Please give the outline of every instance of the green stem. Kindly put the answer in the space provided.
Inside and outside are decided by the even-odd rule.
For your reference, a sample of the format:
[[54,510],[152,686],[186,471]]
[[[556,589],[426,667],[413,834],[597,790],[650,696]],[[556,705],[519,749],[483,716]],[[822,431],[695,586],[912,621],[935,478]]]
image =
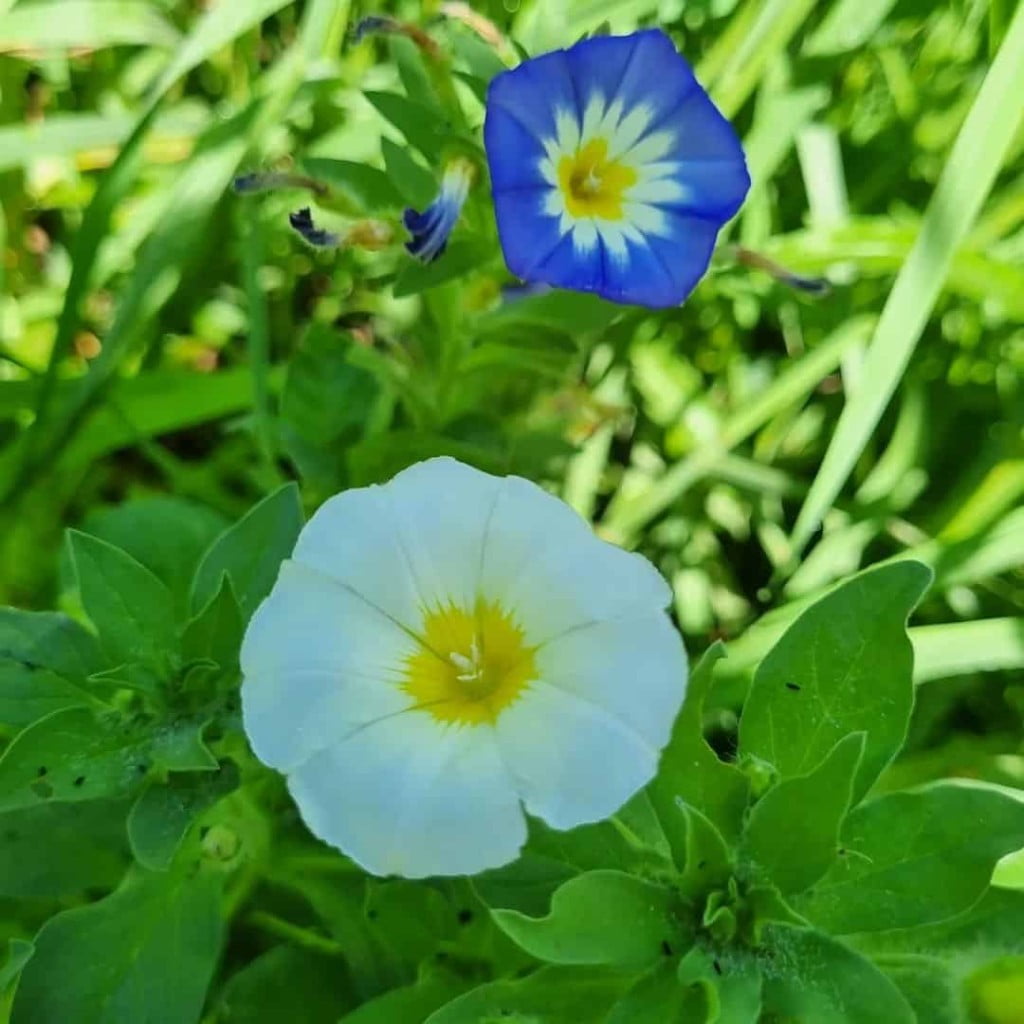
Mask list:
[[344,949],[340,944],[303,927],[294,924],[265,911],[254,910],[245,919],[246,923],[307,950],[329,956],[344,956]]

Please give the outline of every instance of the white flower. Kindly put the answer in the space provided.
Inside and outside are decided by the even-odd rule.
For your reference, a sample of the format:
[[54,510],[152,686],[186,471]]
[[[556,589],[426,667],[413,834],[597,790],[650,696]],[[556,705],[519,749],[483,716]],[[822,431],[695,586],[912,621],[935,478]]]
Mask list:
[[568,506],[523,478],[491,476],[444,457],[412,466],[385,485],[351,490],[331,498],[308,523],[270,594],[249,623],[241,654],[244,725],[257,757],[287,776],[290,790],[310,830],[373,873],[417,877],[474,873],[514,860],[526,837],[523,808],[559,830],[607,818],[652,778],[684,693],[687,669],[683,644],[664,611],[671,591],[647,560],[599,540]]

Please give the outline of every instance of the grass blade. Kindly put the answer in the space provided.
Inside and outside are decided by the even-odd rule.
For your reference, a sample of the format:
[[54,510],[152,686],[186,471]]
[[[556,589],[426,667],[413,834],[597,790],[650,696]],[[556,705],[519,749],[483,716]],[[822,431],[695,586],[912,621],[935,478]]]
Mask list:
[[1022,118],[1020,98],[1024,93],[1024,5],[1020,8],[960,132],[923,219],[918,238],[890,293],[865,359],[860,385],[843,411],[819,471],[798,516],[791,538],[792,560],[796,560],[841,491],[890,400],[937,301],[956,252],[970,230],[996,178]]

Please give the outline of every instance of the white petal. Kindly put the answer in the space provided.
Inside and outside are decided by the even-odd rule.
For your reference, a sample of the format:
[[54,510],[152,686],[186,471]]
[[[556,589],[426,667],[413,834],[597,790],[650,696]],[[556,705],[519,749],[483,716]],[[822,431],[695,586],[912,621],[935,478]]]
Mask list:
[[507,477],[493,513],[484,554],[481,587],[484,596],[501,601],[503,607],[514,614],[525,631],[526,643],[536,645],[591,621],[603,621],[665,608],[671,599],[669,586],[646,559],[598,539],[590,528],[569,506],[530,482],[518,477]]
[[688,669],[686,656],[681,637],[665,613],[658,612],[640,617],[596,623],[568,633],[542,646],[536,655],[538,675],[559,689],[575,694],[596,705],[624,723],[655,748],[660,749],[667,743],[685,692]]
[[622,158],[632,166],[647,164],[659,160],[671,150],[677,141],[675,131],[665,130],[651,133],[643,138],[627,152],[622,154]]
[[[615,124],[609,147],[609,158],[618,159],[635,145],[653,119],[654,111],[648,106],[641,105],[634,108],[624,117]],[[617,107],[621,114],[622,105],[620,100]]]
[[660,751],[625,723],[596,704],[544,682],[537,682],[514,704],[499,717],[494,727],[503,759],[528,810],[556,829],[566,829],[609,817],[654,776]]
[[373,486],[346,491],[331,498],[320,507],[301,533],[293,555],[294,560],[341,581],[396,620],[412,628],[420,621],[420,600],[408,563],[396,538],[397,529],[381,486]]
[[400,535],[391,542],[400,544],[408,561],[424,607],[434,608],[452,602],[466,608],[472,607],[477,595],[484,539],[503,479],[479,471],[449,458],[435,458],[417,464],[398,474],[384,488]]
[[490,729],[444,727],[425,713],[409,712],[381,722],[324,751],[289,778],[289,788],[309,829],[322,839],[340,849],[365,869],[379,875],[396,874],[412,878],[440,875],[472,874],[507,863],[516,857],[527,835],[516,793],[500,759]]
[[638,181],[628,192],[628,199],[633,202],[672,204],[679,204],[688,200],[691,195],[691,190],[684,186],[680,181],[665,177]]
[[575,221],[572,235],[574,248],[578,252],[585,253],[591,251],[597,243],[598,237],[598,231],[593,219],[580,219]]
[[671,235],[671,226],[663,211],[657,207],[641,202],[625,201],[623,205],[623,213],[628,223],[644,235],[653,235],[667,236]]
[[582,124],[580,130],[580,144],[584,144],[594,138],[599,132],[606,110],[604,97],[599,93],[594,93],[588,98],[583,115]]
[[357,727],[410,706],[410,697],[401,689],[403,660],[417,648],[409,634],[343,585],[298,563],[285,562],[271,595],[257,609],[246,632],[239,659],[244,678],[241,692],[244,727],[254,751],[262,762],[286,772]]

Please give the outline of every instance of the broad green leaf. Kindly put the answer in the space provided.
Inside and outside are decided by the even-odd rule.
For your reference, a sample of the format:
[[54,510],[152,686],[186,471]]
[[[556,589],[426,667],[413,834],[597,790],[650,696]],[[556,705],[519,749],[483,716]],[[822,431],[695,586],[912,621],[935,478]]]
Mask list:
[[415,984],[394,989],[364,1003],[350,1013],[342,1017],[338,1024],[421,1024],[459,995],[466,987],[465,981],[443,975],[427,975],[418,979]]
[[185,663],[208,660],[216,663],[222,674],[230,674],[237,670],[239,651],[244,629],[241,613],[229,576],[225,573],[221,578],[219,589],[206,605],[188,624],[182,634],[182,656]]
[[303,516],[298,490],[293,483],[281,487],[255,506],[218,538],[203,557],[196,571],[192,587],[191,604],[194,613],[204,608],[219,590],[223,574],[227,573],[231,580],[244,620],[248,621],[256,607],[270,591],[277,576],[281,562],[290,555],[302,526]]
[[810,773],[782,781],[761,798],[752,809],[744,833],[741,856],[751,861],[751,870],[762,875],[784,894],[798,893],[807,889],[822,877],[836,858],[839,847],[840,828],[849,808],[852,784],[861,759],[864,743],[864,733],[854,733],[839,741],[823,762]]
[[429,1016],[423,1024],[480,1024],[485,1021],[509,1019],[513,1023],[524,1019],[533,1024],[580,1024],[584,1021],[599,1021],[634,979],[632,974],[606,968],[545,967],[524,978],[494,981],[480,986],[462,995]]
[[915,1011],[919,1024],[963,1024],[964,1019],[959,991],[959,980],[952,966],[937,957],[917,954],[909,954],[875,958],[875,963],[898,988]]
[[378,416],[381,399],[381,388],[373,374],[354,361],[354,346],[350,337],[325,325],[314,325],[308,332],[290,362],[281,401],[281,429],[283,445],[305,481],[326,494],[334,493],[345,483],[344,460],[346,450],[363,435]]
[[18,977],[20,973],[33,954],[35,949],[33,943],[23,940],[14,938],[8,940],[6,958],[0,969],[0,997],[4,994],[7,989]]
[[528,825],[529,830],[528,849],[531,854],[559,861],[579,871],[586,871],[598,868],[612,868],[636,874],[642,865],[649,862],[654,851],[640,847],[610,821],[599,822],[564,831],[552,829],[537,819],[530,819]]
[[405,136],[406,140],[421,153],[429,162],[434,163],[439,157],[441,146],[440,130],[448,130],[438,110],[395,93],[368,91],[363,94],[379,113]]
[[915,791],[889,794],[870,801],[851,812],[842,831],[843,854],[816,887],[799,901],[796,907],[819,926],[837,934],[887,930],[937,922],[966,910],[984,894],[997,861],[1005,854],[1024,847],[1024,799],[1015,792],[972,782],[939,782]]
[[228,762],[215,772],[171,774],[165,783],[154,783],[140,795],[128,815],[127,832],[133,855],[142,866],[153,871],[168,870],[190,827],[201,814],[238,785],[238,770],[232,763]]
[[326,184],[335,189],[356,206],[368,212],[389,210],[403,206],[403,199],[385,172],[374,167],[351,161],[306,156],[301,162],[302,169],[311,177]]
[[23,50],[55,50],[84,47],[98,49],[122,45],[135,45],[165,48],[174,47],[179,37],[173,26],[150,4],[120,0],[36,0],[32,3],[22,3],[13,10],[0,16],[0,53]]
[[790,542],[794,560],[800,554],[835,501],[873,433],[901,378],[939,298],[956,252],[968,234],[999,173],[1021,123],[1020,95],[1024,94],[1024,7],[1018,5],[1016,14],[966,118],[926,210],[913,249],[902,266],[884,308],[859,375],[858,386],[844,408],[819,469],[797,517]]
[[[217,1002],[217,1024],[276,1024],[296,1018],[297,993],[301,993],[302,1024],[336,1024],[353,1001],[346,978],[337,961],[321,954],[288,945],[279,945],[254,958],[229,978]],[[402,1017],[387,1018],[395,1024],[403,1024]]]
[[76,802],[125,796],[139,783],[147,767],[138,730],[112,716],[99,717],[87,708],[68,708],[54,713],[23,730],[6,749],[0,759],[0,812],[50,802]]
[[22,973],[11,1016],[12,1024],[178,1024],[197,1023],[221,947],[223,927],[220,908],[220,878],[202,874],[190,877],[145,874],[129,879],[119,890],[99,902],[60,913],[47,922],[36,937],[36,952]]
[[0,608],[0,723],[16,727],[26,725],[56,710],[91,702],[85,687],[87,678],[102,667],[102,657],[95,638],[75,622],[62,614],[46,612],[30,612],[12,608]]
[[857,802],[904,744],[913,699],[911,647],[906,633],[906,619],[931,580],[931,571],[916,562],[899,562],[856,575],[805,610],[787,630],[758,667],[739,725],[741,757],[757,757],[773,765],[783,779],[805,774],[831,751],[837,742],[851,732],[865,732],[864,752],[853,789],[853,801]]
[[502,330],[520,331],[527,326],[544,327],[576,333],[601,330],[622,315],[622,308],[591,294],[555,290],[545,294],[504,302],[496,309],[480,315],[477,319],[477,328],[481,335],[495,333]]
[[127,720],[112,713],[97,715],[85,708],[68,708],[53,713],[21,731],[0,757],[0,812],[51,802],[70,803],[126,796],[138,786],[151,766],[167,770],[208,770],[217,764],[202,745],[198,728],[188,721],[174,724]]
[[683,707],[676,719],[669,742],[662,754],[657,776],[648,787],[648,793],[672,847],[677,866],[684,867],[686,847],[686,827],[677,803],[682,800],[709,818],[726,837],[733,840],[738,836],[748,798],[749,778],[734,766],[721,761],[703,738],[703,706],[712,684],[715,664],[726,655],[723,645],[717,641],[703,656],[689,678]]
[[194,501],[168,495],[161,495],[132,500],[119,505],[95,510],[85,519],[81,530],[124,551],[164,583],[172,593],[177,617],[181,618],[187,610],[187,600],[192,577],[200,558],[227,523],[222,515]]
[[971,1021],[994,1022],[998,1024],[1016,1024],[1021,1018],[1021,1009],[1024,1004],[1024,956],[1018,955],[1000,958],[982,967],[967,978],[964,985],[966,1000],[970,1008]]
[[[710,1018],[717,1024],[757,1024],[760,1019],[762,978],[760,969],[750,954],[738,949],[729,949],[712,952],[696,945],[679,963],[675,970],[677,984],[703,993],[705,1002],[711,1011]],[[683,1024],[689,1024],[689,1018],[684,1018]]]
[[[538,959],[557,964],[579,964],[642,967],[650,965],[663,955],[664,944],[677,949],[680,944],[680,926],[673,917],[674,899],[669,890],[621,872],[605,870],[588,872],[563,884],[553,896],[550,913],[544,918],[534,919],[512,910],[493,909],[492,916],[501,929],[520,946]],[[630,921],[629,929],[620,927],[623,921]]]
[[515,910],[530,917],[542,917],[548,910],[552,896],[560,886],[579,872],[562,860],[549,856],[538,855],[528,850],[509,865],[487,871],[473,877],[472,886],[482,902],[489,907]]
[[388,178],[406,205],[422,211],[433,201],[438,191],[438,184],[432,173],[415,160],[403,148],[384,137],[381,141],[381,150]]
[[481,266],[490,254],[490,246],[476,239],[457,239],[447,246],[443,254],[435,261],[425,264],[409,260],[394,282],[393,295],[398,298],[420,293],[462,276]]
[[606,1019],[606,1024],[698,1024],[702,1017],[695,1016],[693,994],[677,980],[675,960],[666,958],[638,979],[612,1008]]
[[141,664],[163,674],[177,654],[179,645],[175,625],[175,611],[171,592],[151,572],[125,552],[97,538],[72,530],[68,536],[82,604],[99,635],[99,642],[113,665]]
[[108,889],[114,887],[123,875],[128,862],[124,833],[126,806],[121,802],[95,801],[89,804],[59,804],[35,806],[0,814],[0,895],[20,899],[59,899],[77,894],[87,889]]
[[763,1010],[777,1019],[813,1022],[818,1024],[918,1024],[909,1004],[894,984],[868,960],[845,945],[819,932],[778,925],[765,929],[765,946],[771,953],[764,972]]

